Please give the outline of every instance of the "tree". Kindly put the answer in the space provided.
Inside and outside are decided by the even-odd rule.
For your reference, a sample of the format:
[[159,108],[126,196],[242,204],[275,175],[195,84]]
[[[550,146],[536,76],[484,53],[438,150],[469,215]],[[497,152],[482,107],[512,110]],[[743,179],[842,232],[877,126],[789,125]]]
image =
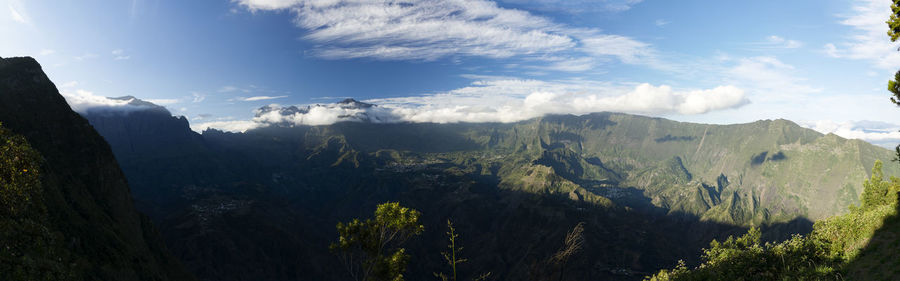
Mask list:
[[888,34],[892,42],[894,42],[900,39],[900,0],[894,0],[892,6],[891,5],[892,14],[890,18],[886,23],[888,24],[889,28]]
[[401,245],[412,237],[421,234],[424,230],[424,226],[418,223],[421,213],[413,209],[400,206],[398,202],[389,202],[378,205],[374,214],[374,218],[363,221],[355,219],[348,223],[338,223],[336,227],[339,234],[339,240],[330,246],[331,250],[337,254],[353,279],[360,281],[402,281],[410,256]]
[[862,195],[862,208],[870,208],[876,206],[884,205],[890,203],[890,198],[888,194],[890,190],[890,182],[883,179],[882,163],[880,160],[876,160],[872,172],[870,179],[865,180],[864,185],[863,183],[864,189]]
[[[451,269],[450,275],[443,273],[434,273],[434,275],[444,281],[457,281],[457,265],[464,262],[468,261],[468,260],[459,256],[459,252],[463,250],[463,247],[458,247],[457,244],[459,235],[456,232],[451,221],[448,218],[447,224],[449,229],[447,233],[449,242],[448,246],[449,252],[441,252],[444,258]],[[471,280],[476,281],[480,281],[485,280],[490,277],[491,273],[487,272],[479,275]]]
[[[900,0],[894,0],[891,8],[892,12],[891,16],[887,22],[889,29],[887,33],[892,42],[896,42],[900,37]],[[888,80],[888,89],[893,95],[890,99],[893,104],[900,106],[900,69],[895,74],[894,80]],[[900,144],[895,149],[895,158],[892,160],[900,162]]]

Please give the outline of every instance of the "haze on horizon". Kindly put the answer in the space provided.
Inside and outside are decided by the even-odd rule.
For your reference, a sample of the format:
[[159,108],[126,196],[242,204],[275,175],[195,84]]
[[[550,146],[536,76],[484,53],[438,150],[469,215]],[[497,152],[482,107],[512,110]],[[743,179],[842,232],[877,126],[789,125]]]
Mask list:
[[[692,122],[724,124],[783,118],[817,130],[891,147],[900,141],[900,111],[889,102],[885,84],[900,64],[900,54],[885,34],[890,0],[823,1],[760,1],[736,3],[729,1],[586,0],[572,1],[544,0],[412,0],[406,1],[230,0],[194,2],[141,0],[123,1],[36,1],[0,0],[1,57],[32,56],[38,59],[74,108],[123,107],[125,102],[103,98],[129,95],[168,107],[173,114],[187,116],[195,130],[209,127],[238,131],[260,124],[254,110],[269,104],[292,105],[326,104],[349,98],[379,105],[378,113],[400,121],[425,122],[512,122],[549,114],[583,114],[600,111],[626,112]],[[321,107],[291,121],[306,124],[328,124],[352,108]]]

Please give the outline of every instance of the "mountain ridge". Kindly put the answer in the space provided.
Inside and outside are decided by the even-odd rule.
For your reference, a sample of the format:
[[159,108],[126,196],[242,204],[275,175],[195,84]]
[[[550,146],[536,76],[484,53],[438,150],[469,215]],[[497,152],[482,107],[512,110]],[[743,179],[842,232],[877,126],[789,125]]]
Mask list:
[[33,57],[0,58],[0,122],[12,132],[23,136],[42,157],[40,164],[42,187],[51,229],[65,236],[64,250],[72,254],[72,278],[76,280],[189,280],[193,279],[167,251],[150,220],[135,210],[125,176],[119,168],[114,156],[108,145],[83,117],[73,111]]
[[[811,230],[812,218],[845,212],[847,205],[858,201],[859,186],[874,160],[892,157],[888,150],[862,142],[822,134],[787,120],[767,120],[731,125],[698,124],[609,112],[584,115],[551,115],[514,123],[406,123],[338,122],[330,125],[268,126],[237,133],[209,129],[178,144],[187,147],[198,146],[203,153],[182,154],[180,149],[146,149],[141,155],[116,150],[123,143],[111,144],[131,181],[142,210],[150,212],[179,256],[206,281],[251,276],[245,264],[266,259],[266,276],[287,280],[299,271],[323,278],[339,278],[330,269],[326,246],[335,222],[365,215],[366,208],[385,201],[398,201],[422,211],[427,225],[441,225],[452,214],[457,225],[472,235],[473,246],[499,251],[476,259],[482,271],[493,271],[502,278],[523,278],[527,265],[550,249],[540,241],[565,235],[565,229],[579,220],[590,220],[587,232],[599,235],[589,240],[596,249],[607,249],[608,253],[590,252],[595,265],[581,264],[577,276],[615,278],[613,272],[651,272],[674,263],[678,258],[693,257],[712,239],[738,233],[750,225],[762,225],[766,239],[775,240]],[[419,244],[415,254],[423,259],[411,268],[410,276],[429,277],[435,261],[426,255],[435,245]],[[251,245],[273,239],[291,251],[253,247],[220,254],[217,249],[227,245]],[[273,256],[318,260],[317,265],[288,268]],[[643,245],[646,241],[685,241],[664,253]],[[514,245],[497,239],[523,232],[534,232],[525,242]],[[234,225],[267,230],[279,238],[264,238]],[[159,116],[156,127],[181,122],[174,116]],[[97,126],[100,133],[116,135],[116,127]],[[238,252],[257,252],[253,261]],[[163,178],[149,171],[171,173]],[[426,239],[440,240],[426,231]],[[522,248],[533,244],[541,250]],[[885,174],[899,174],[895,168]],[[523,202],[535,205],[525,209]]]
[[[662,179],[651,180],[657,168],[647,163],[659,163],[661,169],[669,159],[677,159],[687,174],[696,176],[678,184],[686,184],[714,186],[720,176],[724,176],[726,180],[738,178],[737,185],[743,185],[745,178],[787,178],[777,166],[788,165],[790,169],[806,171],[813,169],[827,170],[835,167],[816,167],[816,153],[808,152],[831,146],[840,147],[844,159],[857,158],[853,173],[859,181],[868,173],[866,166],[878,159],[886,161],[887,150],[860,140],[848,140],[833,134],[822,134],[785,119],[763,120],[740,124],[719,125],[679,122],[662,118],[607,112],[578,115],[550,115],[513,123],[379,123],[346,121],[328,125],[299,125],[298,130],[316,135],[334,134],[343,136],[350,147],[371,153],[378,150],[389,149],[419,153],[499,149],[537,155],[560,147],[577,154],[578,169],[598,167],[612,174],[619,174],[616,181],[646,190],[673,183]],[[858,188],[842,186],[829,188],[824,195],[828,196],[827,202],[837,202],[826,207],[818,208],[808,201],[786,205],[790,213],[802,213],[814,219],[828,217],[844,210],[847,204],[857,203]],[[802,197],[811,196],[813,182],[790,182],[766,180],[752,184],[780,187],[799,184]],[[773,190],[784,196],[791,196],[782,188],[756,190],[744,195],[765,201]],[[279,131],[279,124],[250,130],[244,134],[262,134]],[[621,177],[623,168],[652,176],[633,178]],[[679,205],[665,202],[672,196],[659,196],[652,199],[657,206]],[[570,180],[577,182],[604,181],[604,178],[577,178],[570,174]],[[699,194],[704,204],[726,201]],[[213,129],[209,129],[198,136],[221,136]],[[746,218],[759,224],[768,218]],[[745,140],[728,136],[746,134]],[[609,165],[618,166],[619,172],[609,169]],[[588,161],[599,161],[600,165],[591,165]],[[713,206],[703,206],[699,209],[711,210]],[[722,217],[711,213],[708,218]],[[605,132],[608,136],[600,136],[597,132]],[[741,171],[729,175],[725,171]],[[800,157],[801,162],[794,161],[793,157]],[[627,127],[616,122],[628,122]],[[373,125],[378,129],[364,129]],[[849,183],[853,179],[839,179]],[[744,158],[732,156],[739,153]],[[894,169],[889,174],[900,173]],[[421,131],[412,135],[409,131]],[[661,158],[652,155],[667,155]]]

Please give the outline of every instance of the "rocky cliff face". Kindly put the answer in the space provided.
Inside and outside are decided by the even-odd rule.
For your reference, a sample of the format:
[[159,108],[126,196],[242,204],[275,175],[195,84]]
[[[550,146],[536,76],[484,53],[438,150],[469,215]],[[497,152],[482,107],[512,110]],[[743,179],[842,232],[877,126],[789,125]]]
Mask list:
[[72,253],[75,271],[73,276],[75,280],[189,280],[193,279],[167,251],[149,220],[135,210],[127,182],[109,146],[84,118],[72,111],[64,99],[33,58],[0,58],[0,123],[14,133],[24,136],[34,149],[43,156],[41,181],[51,228],[62,234],[66,249]]
[[169,111],[160,106],[131,97],[123,97],[115,99],[130,100],[129,104],[140,105],[131,110],[123,111],[96,109],[82,113],[90,123],[107,141],[126,175],[138,174],[147,175],[146,177],[130,177],[129,182],[133,197],[141,200],[139,208],[142,212],[157,213],[159,208],[140,209],[143,205],[160,207],[172,200],[169,188],[175,183],[189,183],[209,184],[211,180],[228,174],[213,162],[219,158],[209,151],[201,136],[190,129],[187,119],[182,116],[172,116]]

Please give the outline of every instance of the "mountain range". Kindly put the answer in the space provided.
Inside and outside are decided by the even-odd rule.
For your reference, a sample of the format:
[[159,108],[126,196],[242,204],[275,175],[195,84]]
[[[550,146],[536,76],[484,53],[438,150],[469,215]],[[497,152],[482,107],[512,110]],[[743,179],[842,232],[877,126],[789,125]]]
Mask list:
[[[694,124],[641,116],[607,112],[584,115],[550,115],[514,123],[397,123],[354,113],[356,108],[377,106],[352,100],[307,107],[262,107],[256,117],[284,121],[321,108],[347,111],[339,123],[312,126],[276,121],[239,134],[211,129],[196,134],[186,118],[131,96],[115,98],[133,105],[127,110],[100,108],[75,114],[33,58],[0,59],[0,107],[1,137],[38,156],[13,171],[40,166],[39,193],[34,216],[0,218],[8,226],[27,223],[46,229],[33,252],[0,261],[36,260],[33,273],[48,267],[79,280],[285,280],[347,280],[346,274],[327,246],[337,240],[336,223],[369,216],[379,203],[394,201],[421,212],[425,233],[406,244],[412,257],[407,279],[425,281],[441,270],[447,220],[453,221],[468,262],[461,266],[461,273],[491,272],[494,280],[540,280],[541,264],[561,248],[568,231],[584,222],[584,247],[565,269],[566,280],[636,280],[683,260],[695,265],[709,241],[743,233],[751,226],[761,227],[763,239],[774,241],[812,230],[813,221],[847,213],[848,206],[859,204],[863,184],[876,160],[889,163],[891,151],[862,141],[821,134],[784,119],[731,125]],[[884,165],[885,175],[900,175],[900,166]],[[6,227],[0,235],[24,236],[18,228]]]
[[[813,221],[845,212],[850,204],[858,204],[862,184],[875,160],[889,161],[892,152],[862,141],[824,135],[786,120],[768,120],[736,125],[705,125],[617,113],[598,113],[581,116],[553,115],[515,123],[379,123],[359,117],[330,125],[310,126],[276,122],[240,134],[211,129],[199,134],[191,131],[186,119],[163,112],[130,113],[119,115],[84,115],[108,139],[131,184],[139,207],[153,217],[177,255],[203,280],[240,280],[263,272],[269,280],[338,280],[343,278],[326,246],[337,237],[333,224],[366,215],[378,203],[395,200],[423,212],[428,231],[413,251],[419,262],[410,268],[415,280],[427,278],[439,267],[443,220],[454,220],[470,245],[473,271],[491,271],[501,279],[524,279],[532,265],[558,248],[567,230],[585,220],[591,249],[571,278],[621,278],[620,274],[637,276],[694,256],[712,239],[742,232],[747,226],[763,226],[766,239],[775,240],[810,231]],[[308,109],[264,107],[257,111],[257,117],[274,112],[289,120]],[[360,102],[349,100],[323,107],[349,107]],[[900,175],[898,167],[886,166],[886,175]]]

